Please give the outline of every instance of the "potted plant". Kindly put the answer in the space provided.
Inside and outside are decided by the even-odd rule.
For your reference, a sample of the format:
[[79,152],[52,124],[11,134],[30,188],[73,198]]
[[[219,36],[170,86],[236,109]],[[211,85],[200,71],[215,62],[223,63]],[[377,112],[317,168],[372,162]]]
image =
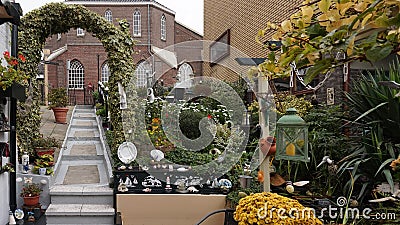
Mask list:
[[43,175],[51,175],[53,174],[54,158],[52,155],[48,154],[44,154],[35,160],[35,165],[33,171],[38,173],[39,175],[40,173],[40,169],[46,170],[45,171]]
[[43,136],[39,136],[41,137],[32,140],[32,145],[35,150],[37,156],[39,157],[45,154],[49,154],[52,156],[54,156],[55,149],[61,147],[60,141],[53,137],[48,137],[44,138]]
[[68,98],[66,89],[63,87],[60,87],[52,89],[49,95],[49,109],[53,110],[56,122],[56,123],[60,123],[64,124],[66,123],[68,108],[67,109],[68,102]]
[[25,57],[21,53],[16,57],[11,56],[9,52],[5,51],[3,54],[4,60],[6,63],[3,64],[3,58],[0,58],[0,95],[7,97],[14,97],[20,100],[26,100],[25,92],[25,88],[20,84],[27,84],[28,76],[22,71],[18,67],[18,65],[26,61]]
[[25,184],[21,191],[20,196],[23,197],[24,201],[24,204],[27,206],[34,206],[39,204],[40,192],[41,194],[42,190],[39,185],[40,184],[34,183],[32,182],[32,178],[27,178],[29,179],[25,179]]

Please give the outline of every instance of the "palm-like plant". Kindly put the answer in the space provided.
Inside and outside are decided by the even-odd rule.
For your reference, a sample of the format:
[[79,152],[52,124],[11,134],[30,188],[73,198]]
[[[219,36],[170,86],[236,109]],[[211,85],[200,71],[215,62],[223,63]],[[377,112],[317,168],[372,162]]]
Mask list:
[[352,91],[346,94],[352,108],[355,121],[360,121],[364,124],[370,127],[372,126],[379,125],[383,130],[384,138],[394,143],[400,143],[400,117],[400,97],[397,96],[398,92],[399,91],[394,88],[379,84],[383,81],[393,81],[399,83],[400,81],[400,66],[398,61],[396,64],[390,65],[389,71],[377,70],[374,74],[370,72],[366,74],[362,74],[358,80],[352,84]]
[[392,175],[389,168],[389,164],[398,153],[399,149],[395,146],[400,142],[400,106],[400,100],[397,89],[393,87],[382,85],[388,81],[393,81],[397,83],[400,81],[400,64],[398,62],[390,65],[389,71],[379,70],[360,75],[359,79],[353,82],[351,92],[346,94],[352,112],[353,122],[357,122],[363,129],[362,147],[353,153],[347,156],[340,162],[339,173],[342,174],[346,171],[351,171],[352,177],[354,182],[361,177],[376,178],[363,183],[359,195],[360,198],[368,187],[368,183],[373,184],[377,182],[385,180],[393,187],[394,185]]

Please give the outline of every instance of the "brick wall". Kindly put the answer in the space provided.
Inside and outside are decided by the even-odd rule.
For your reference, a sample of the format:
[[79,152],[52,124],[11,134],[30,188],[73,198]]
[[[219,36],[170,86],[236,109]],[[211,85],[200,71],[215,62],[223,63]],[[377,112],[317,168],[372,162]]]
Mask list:
[[[133,37],[133,13],[138,9],[141,14],[141,36],[133,38],[137,42],[135,48],[135,53],[133,57],[135,64],[142,60],[148,59],[150,63],[167,86],[171,86],[176,82],[175,78],[176,70],[171,68],[167,64],[157,57],[150,58],[149,40],[148,38],[150,32],[150,44],[160,48],[164,48],[168,46],[172,46],[176,43],[175,37],[180,42],[197,39],[201,39],[202,37],[184,26],[176,26],[175,21],[175,15],[170,11],[156,6],[152,4],[148,6],[145,4],[136,4],[132,5],[86,5],[87,8],[103,16],[106,10],[111,10],[113,18],[114,25],[119,26],[116,19],[126,19],[131,24],[130,31]],[[47,38],[46,47],[53,51],[67,45],[68,50],[57,58],[58,66],[53,65],[49,65],[49,83],[50,87],[67,86],[67,78],[66,61],[76,59],[82,63],[85,69],[85,86],[89,83],[96,84],[98,79],[97,64],[97,55],[100,55],[100,67],[107,59],[106,53],[100,42],[90,33],[86,31],[84,36],[77,36],[76,29],[72,29],[63,35],[59,40],[56,35]],[[161,17],[163,14],[166,18],[166,40],[161,40]],[[196,74],[201,74],[202,68],[202,63],[194,63],[192,66]],[[83,103],[83,92],[75,90],[78,105]],[[178,55],[185,53],[181,49],[177,53],[179,60],[186,57]],[[174,29],[180,29],[177,36]],[[169,50],[174,52],[176,50],[172,47]],[[149,11],[151,16],[147,17]]]
[[201,58],[203,47],[201,42],[194,42],[202,39],[202,35],[199,34],[191,30],[183,25],[179,23],[175,22],[175,40],[176,44],[175,50],[177,53],[178,63],[187,60],[191,67],[195,76],[203,76],[202,65],[202,56]]

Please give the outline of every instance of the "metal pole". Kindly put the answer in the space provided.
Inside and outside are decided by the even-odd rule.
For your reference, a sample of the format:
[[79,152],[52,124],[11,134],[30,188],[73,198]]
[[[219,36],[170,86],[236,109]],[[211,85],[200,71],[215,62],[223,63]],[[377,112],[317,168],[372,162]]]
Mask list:
[[[100,78],[100,56],[101,55],[97,54],[97,68],[98,76],[98,80],[97,85],[98,83],[99,84]],[[98,89],[97,87],[98,92],[100,92],[100,88],[99,85],[98,85]]]
[[[18,154],[17,155],[16,136],[16,126],[17,104],[17,99],[12,97],[10,99],[10,110],[9,114],[10,118],[10,135],[9,139],[10,143],[10,162],[14,168],[14,172],[9,172],[10,184],[10,196],[9,203],[10,209],[14,212],[17,206],[16,201],[16,166]],[[18,39],[18,25],[12,25],[12,31],[11,44],[12,42],[11,50],[11,54],[13,57],[17,57],[18,51],[17,47]]]

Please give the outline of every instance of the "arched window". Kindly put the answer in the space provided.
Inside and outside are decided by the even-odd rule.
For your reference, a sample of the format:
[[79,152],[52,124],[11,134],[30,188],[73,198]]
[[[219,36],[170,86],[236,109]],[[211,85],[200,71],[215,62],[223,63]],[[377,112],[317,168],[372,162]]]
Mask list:
[[136,10],[133,15],[133,35],[134,37],[138,37],[141,36],[141,15],[139,11],[140,10]]
[[150,73],[151,75],[151,69],[149,63],[145,61],[141,61],[137,66],[136,71],[135,69],[135,74],[137,77],[137,87],[146,87],[147,85],[147,77]]
[[162,15],[161,20],[161,40],[166,40],[166,19],[165,15]]
[[102,65],[101,70],[101,82],[105,83],[108,82],[110,74],[109,67],[107,62],[106,62]]
[[112,11],[108,9],[108,10],[105,11],[105,19],[110,22],[114,21],[113,20],[112,13]]
[[69,69],[68,72],[68,87],[71,89],[82,89],[84,86],[84,68],[82,64],[77,60],[72,60],[70,63]]
[[180,76],[179,81],[181,83],[185,82],[183,83],[187,84],[190,88],[191,84],[191,81],[186,81],[189,80],[193,74],[193,70],[189,63],[184,63],[179,67],[178,72]]

